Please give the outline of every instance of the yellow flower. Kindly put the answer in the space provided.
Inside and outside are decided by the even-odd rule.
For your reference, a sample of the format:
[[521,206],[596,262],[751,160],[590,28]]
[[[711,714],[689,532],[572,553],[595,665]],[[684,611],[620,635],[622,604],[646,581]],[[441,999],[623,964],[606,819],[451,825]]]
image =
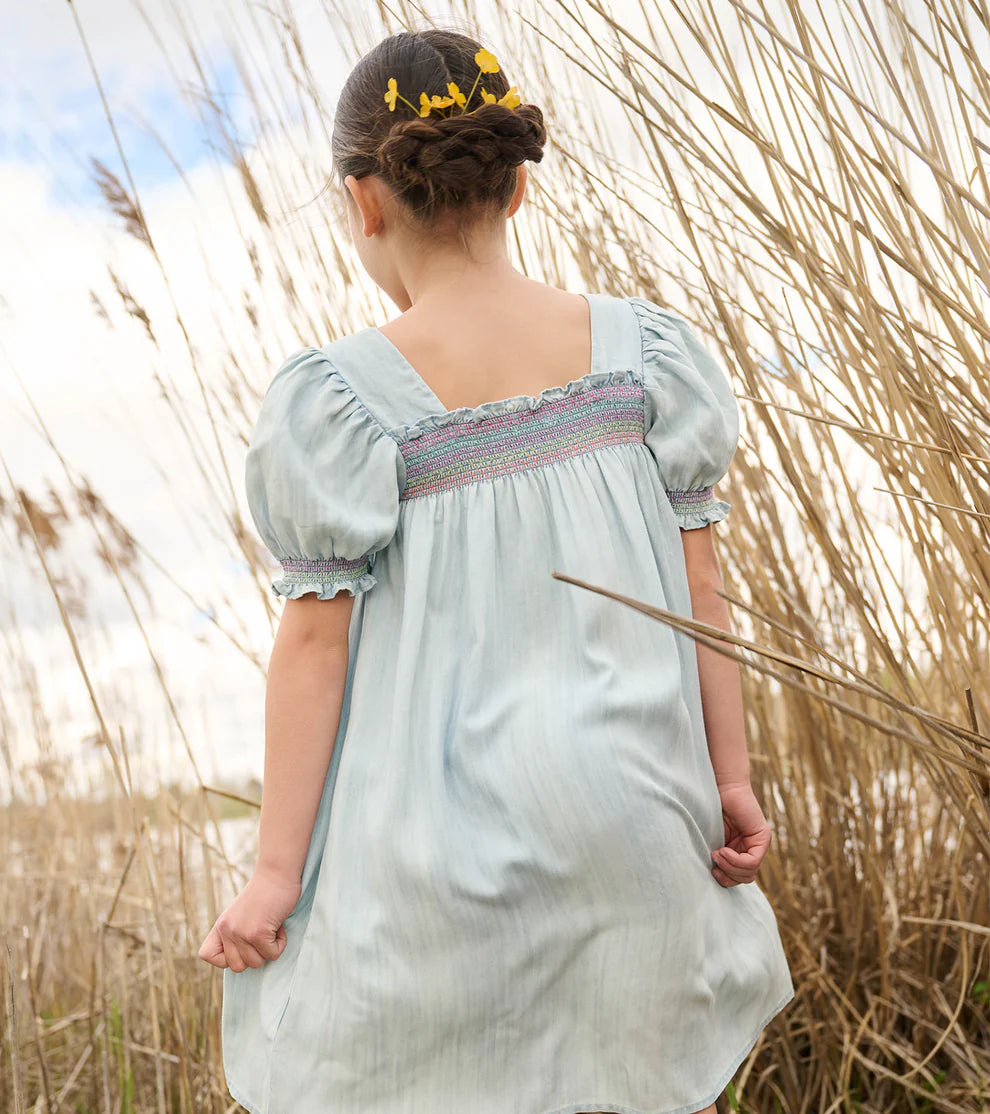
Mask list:
[[453,101],[457,103],[459,107],[463,109],[466,104],[467,100],[466,96],[460,92],[458,85],[452,81],[447,84],[448,91]]
[[388,79],[388,89],[384,96],[384,100],[389,106],[389,111],[394,111],[398,95],[396,79],[393,77]]
[[440,95],[434,94],[431,100],[431,106],[439,109],[450,106],[454,103],[454,97],[441,97]]
[[499,65],[495,56],[489,51],[485,49],[481,49],[475,54],[474,59],[483,73],[492,73],[499,72]]
[[498,103],[508,108],[514,108],[521,103],[521,99],[518,94],[516,86],[512,86],[504,96],[498,100]]
[[420,93],[420,104],[419,113],[420,117],[424,117],[428,116],[432,106],[429,98],[425,92]]
[[497,99],[494,94],[490,93],[481,86],[480,93],[485,103],[496,103]]

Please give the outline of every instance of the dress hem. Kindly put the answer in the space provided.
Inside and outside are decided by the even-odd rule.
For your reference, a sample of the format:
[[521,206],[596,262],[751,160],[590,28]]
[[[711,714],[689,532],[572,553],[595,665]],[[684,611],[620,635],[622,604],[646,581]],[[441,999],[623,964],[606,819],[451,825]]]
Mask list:
[[[572,1102],[562,1106],[541,1110],[538,1114],[695,1114],[716,1101],[729,1083],[739,1066],[752,1049],[763,1030],[795,997],[796,992],[793,984],[751,1033],[740,1049],[733,1057],[714,1088],[705,1096],[681,1106],[650,1109],[625,1104],[604,1102],[600,1099],[593,1099],[581,1102]],[[247,1099],[246,1094],[240,1091],[239,1085],[227,1079],[226,1084],[230,1095],[251,1114],[271,1114]]]
[[666,1107],[652,1109],[622,1104],[603,1102],[599,1099],[568,1104],[564,1106],[541,1110],[538,1114],[695,1114],[714,1103],[721,1095],[744,1059],[752,1049],[763,1030],[795,997],[796,992],[793,985],[777,1002],[753,1031],[732,1059],[713,1090],[704,1097],[676,1107]]

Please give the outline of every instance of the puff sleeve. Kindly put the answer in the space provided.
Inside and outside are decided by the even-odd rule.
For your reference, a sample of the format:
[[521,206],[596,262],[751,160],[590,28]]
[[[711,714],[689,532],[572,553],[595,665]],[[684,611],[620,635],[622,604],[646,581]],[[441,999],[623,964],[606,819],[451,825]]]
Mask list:
[[639,320],[642,345],[645,398],[645,442],[656,460],[667,495],[681,529],[695,529],[723,519],[732,505],[716,497],[713,488],[726,474],[738,443],[740,429],[738,403],[724,367],[697,337],[686,319],[643,298],[629,298]]
[[403,460],[396,441],[388,435],[320,349],[309,347],[290,355],[269,384],[251,435],[245,465],[246,492],[251,516],[263,542],[282,567],[282,576],[270,585],[275,595],[293,599],[314,591],[323,600],[345,589],[352,595],[369,590],[377,583],[371,572],[375,553],[387,545],[397,529],[401,486],[404,482]]

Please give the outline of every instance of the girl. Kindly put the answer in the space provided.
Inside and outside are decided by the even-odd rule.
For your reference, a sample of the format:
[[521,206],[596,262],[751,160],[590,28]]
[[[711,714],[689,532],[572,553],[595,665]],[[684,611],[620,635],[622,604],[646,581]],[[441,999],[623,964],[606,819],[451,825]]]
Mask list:
[[754,880],[771,835],[750,783],[738,666],[669,626],[551,575],[562,572],[728,628],[711,528],[731,507],[713,493],[733,458],[739,431],[737,403],[724,371],[680,316],[638,295],[571,294],[525,277],[508,260],[507,223],[524,200],[527,161],[541,161],[546,135],[540,107],[522,101],[493,54],[456,31],[429,30],[391,35],[360,61],[342,91],[333,129],[333,156],[360,261],[402,313],[393,320],[290,355],[268,387],[247,453],[246,484],[254,524],[283,569],[271,589],[286,600],[269,667],[259,858],[249,883],[218,919],[198,954],[223,969],[223,1064],[231,1095],[254,1114],[682,1114],[715,1110],[714,1102],[766,1025],[795,995],[774,914]]

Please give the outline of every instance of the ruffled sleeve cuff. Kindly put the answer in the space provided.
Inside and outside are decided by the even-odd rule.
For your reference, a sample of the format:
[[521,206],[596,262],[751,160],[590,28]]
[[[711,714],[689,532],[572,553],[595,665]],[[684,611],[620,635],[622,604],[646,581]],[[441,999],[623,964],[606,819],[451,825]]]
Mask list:
[[703,488],[690,490],[678,489],[667,489],[667,495],[680,528],[685,529],[699,528],[724,519],[731,508],[731,504],[714,496],[714,484]]
[[315,592],[318,599],[330,599],[344,589],[353,596],[368,590],[378,582],[370,571],[370,556],[365,556],[357,559],[333,558],[281,558],[282,576],[272,583],[271,588],[274,594],[289,599],[297,599],[306,594]]

